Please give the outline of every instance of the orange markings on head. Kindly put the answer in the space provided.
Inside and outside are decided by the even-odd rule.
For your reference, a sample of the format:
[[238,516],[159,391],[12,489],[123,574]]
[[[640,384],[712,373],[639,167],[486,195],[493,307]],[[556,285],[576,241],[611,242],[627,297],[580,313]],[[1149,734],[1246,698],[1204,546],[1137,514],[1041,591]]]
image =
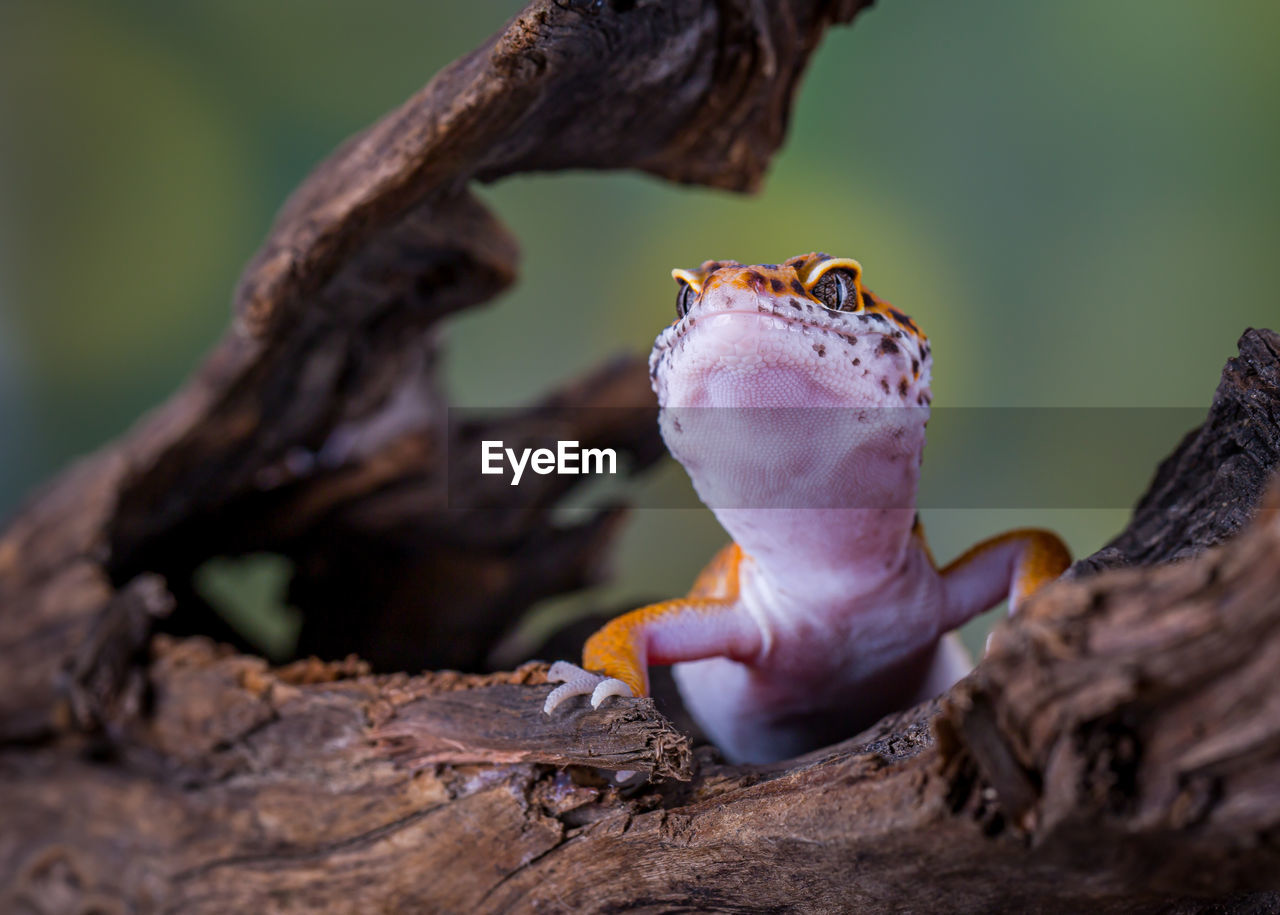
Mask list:
[[892,306],[861,285],[861,268],[855,262],[818,252],[791,257],[781,264],[744,265],[736,261],[706,261],[694,270],[672,270],[673,277],[690,285],[699,296],[722,284],[762,294],[796,296],[817,302],[811,290],[826,268],[844,267],[858,273],[859,311],[864,314],[879,315],[905,333],[923,342],[928,338],[910,317]]
[[673,279],[691,285],[696,293],[701,294],[711,285],[710,281],[715,273],[723,269],[731,267],[741,267],[741,263],[734,261],[705,261],[699,267],[690,269],[672,269],[671,274]]
[[879,314],[895,324],[904,332],[922,341],[928,340],[927,336],[911,318],[874,294],[864,288],[864,303],[865,312]]
[[753,265],[739,268],[726,276],[726,282],[736,287],[764,294],[780,295],[791,291],[791,283],[797,279],[792,268],[775,265]]

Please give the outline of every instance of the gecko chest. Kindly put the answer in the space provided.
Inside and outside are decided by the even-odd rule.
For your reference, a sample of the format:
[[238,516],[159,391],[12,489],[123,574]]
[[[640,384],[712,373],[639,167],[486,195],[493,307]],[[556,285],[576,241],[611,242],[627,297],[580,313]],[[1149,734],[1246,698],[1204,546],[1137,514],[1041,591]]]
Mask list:
[[751,666],[799,682],[829,683],[834,690],[875,675],[880,668],[891,666],[931,648],[941,635],[940,622],[945,596],[940,578],[922,547],[909,541],[901,560],[886,570],[839,569],[829,576],[811,571],[792,575],[785,565],[763,566],[751,559],[743,563],[740,596],[744,611],[756,621],[764,635],[759,656],[751,660]]

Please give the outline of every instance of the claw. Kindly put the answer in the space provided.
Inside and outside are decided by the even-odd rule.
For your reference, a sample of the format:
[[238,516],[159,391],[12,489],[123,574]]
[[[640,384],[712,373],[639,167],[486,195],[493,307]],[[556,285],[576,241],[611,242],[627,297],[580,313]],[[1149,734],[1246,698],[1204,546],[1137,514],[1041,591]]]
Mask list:
[[563,683],[548,695],[544,705],[544,714],[550,715],[564,700],[580,695],[590,695],[592,707],[597,708],[610,696],[632,697],[632,691],[623,681],[587,671],[566,661],[557,661],[550,667],[547,676],[549,681]]
[[628,698],[634,696],[629,686],[621,680],[613,678],[605,678],[594,687],[591,696],[591,704],[593,708],[598,708],[608,697],[617,696]]

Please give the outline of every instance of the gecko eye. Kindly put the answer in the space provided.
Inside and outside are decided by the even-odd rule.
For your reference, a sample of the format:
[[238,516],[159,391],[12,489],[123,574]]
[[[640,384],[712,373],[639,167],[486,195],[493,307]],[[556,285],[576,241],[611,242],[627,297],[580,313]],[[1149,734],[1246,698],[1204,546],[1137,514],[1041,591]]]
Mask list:
[[811,290],[811,294],[830,310],[853,312],[858,311],[859,305],[856,276],[852,270],[837,268],[826,271]]
[[682,318],[687,315],[693,305],[697,295],[692,286],[681,279],[676,304],[676,311],[678,318]]

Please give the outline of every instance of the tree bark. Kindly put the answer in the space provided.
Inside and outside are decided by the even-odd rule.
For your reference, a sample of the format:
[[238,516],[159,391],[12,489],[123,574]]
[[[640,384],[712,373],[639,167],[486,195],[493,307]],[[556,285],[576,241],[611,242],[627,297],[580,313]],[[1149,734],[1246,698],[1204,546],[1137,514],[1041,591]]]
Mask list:
[[[137,427],[33,496],[0,537],[0,911],[611,911],[615,910],[1280,911],[1280,487],[1262,497],[1280,454],[1280,337],[1250,330],[1226,368],[1207,421],[1162,464],[1126,531],[999,627],[983,663],[949,694],[826,750],[770,767],[725,766],[638,699],[543,717],[544,665],[491,674],[395,672],[421,662],[474,670],[523,607],[596,579],[622,509],[608,508],[573,528],[549,524],[566,478],[539,476],[519,503],[449,456],[483,437],[536,444],[548,433],[625,451],[638,471],[662,456],[643,364],[615,360],[521,413],[463,424],[450,421],[435,381],[431,326],[447,313],[482,302],[514,279],[515,244],[464,186],[534,168],[626,168],[743,191],[755,187],[784,134],[789,105],[806,60],[829,23],[852,19],[863,3],[541,1],[321,165],[290,200],[239,286],[235,327],[185,387]],[[293,560],[290,600],[306,612],[303,648],[340,661],[304,659],[276,668],[244,651],[197,595],[191,576],[207,558],[264,550]]]

